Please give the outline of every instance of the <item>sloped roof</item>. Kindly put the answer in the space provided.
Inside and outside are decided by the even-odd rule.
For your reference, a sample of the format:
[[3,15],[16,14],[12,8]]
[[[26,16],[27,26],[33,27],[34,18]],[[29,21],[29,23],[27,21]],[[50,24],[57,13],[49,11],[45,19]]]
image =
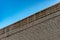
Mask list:
[[42,18],[51,14],[55,12],[60,11],[60,3],[58,3],[48,8],[36,13],[35,14],[28,17],[15,23],[6,27],[2,29],[0,29],[0,34],[4,34],[4,33],[8,31],[6,30],[10,30],[8,29],[12,27],[12,29],[17,28],[20,26],[23,26],[34,21]]

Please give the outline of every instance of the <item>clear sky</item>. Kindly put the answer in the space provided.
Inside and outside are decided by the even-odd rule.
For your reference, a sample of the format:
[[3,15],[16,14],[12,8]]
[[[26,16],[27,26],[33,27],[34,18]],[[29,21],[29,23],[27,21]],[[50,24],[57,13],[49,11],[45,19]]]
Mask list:
[[0,29],[5,27],[14,23],[27,17],[37,12],[49,7],[59,2],[60,2],[60,0],[0,0]]

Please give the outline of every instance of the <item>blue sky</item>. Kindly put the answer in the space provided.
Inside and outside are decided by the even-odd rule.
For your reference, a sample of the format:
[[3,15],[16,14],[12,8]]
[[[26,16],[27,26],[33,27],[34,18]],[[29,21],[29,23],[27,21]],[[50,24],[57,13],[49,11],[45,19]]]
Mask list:
[[60,2],[60,0],[0,0],[0,29],[5,27],[14,23],[27,17],[37,12],[49,7],[59,2]]

